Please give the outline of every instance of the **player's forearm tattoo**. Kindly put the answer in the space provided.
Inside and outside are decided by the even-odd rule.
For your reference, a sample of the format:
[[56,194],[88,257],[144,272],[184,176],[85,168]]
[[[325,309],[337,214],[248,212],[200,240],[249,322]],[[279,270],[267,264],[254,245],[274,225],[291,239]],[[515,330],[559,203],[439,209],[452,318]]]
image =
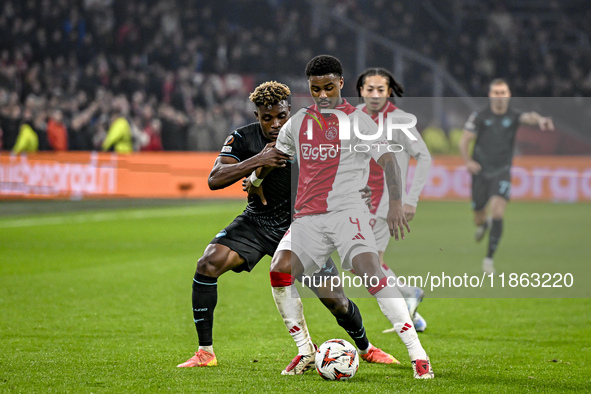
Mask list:
[[385,160],[385,170],[386,182],[388,189],[390,200],[397,200],[401,199],[401,173],[400,168],[396,161],[397,160]]

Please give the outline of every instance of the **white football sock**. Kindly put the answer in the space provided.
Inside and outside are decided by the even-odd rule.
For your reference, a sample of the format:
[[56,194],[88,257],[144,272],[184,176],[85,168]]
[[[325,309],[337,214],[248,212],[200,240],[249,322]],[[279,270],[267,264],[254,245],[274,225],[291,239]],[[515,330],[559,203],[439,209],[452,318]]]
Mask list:
[[277,307],[284,321],[285,325],[295,342],[298,348],[298,354],[303,355],[308,355],[315,352],[314,346],[309,334],[303,312],[303,306],[295,285],[284,287],[272,287],[273,296]]
[[199,346],[199,350],[203,350],[209,353],[214,353],[213,350],[213,346]]
[[394,287],[390,287],[386,286],[376,293],[374,295],[383,313],[390,321],[398,334],[400,338],[407,348],[411,361],[418,359],[426,359],[427,355],[421,344],[411,319],[405,302],[401,295],[399,290]]
[[370,342],[367,348],[368,349],[358,349],[360,355],[362,355],[367,354],[372,347],[373,346]]

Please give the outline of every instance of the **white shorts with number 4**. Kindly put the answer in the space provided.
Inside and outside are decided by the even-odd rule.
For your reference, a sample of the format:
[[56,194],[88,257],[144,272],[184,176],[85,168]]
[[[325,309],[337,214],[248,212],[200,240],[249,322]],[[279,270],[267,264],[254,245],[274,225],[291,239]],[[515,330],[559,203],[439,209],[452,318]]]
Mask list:
[[367,252],[377,254],[373,231],[369,223],[370,219],[367,212],[355,210],[344,210],[346,211],[329,212],[324,214],[299,217],[294,221],[277,247],[277,251],[284,250],[289,250],[295,253],[303,264],[304,270],[304,275],[310,275],[320,270],[334,250],[338,251],[343,269],[352,270],[352,259],[359,254]]

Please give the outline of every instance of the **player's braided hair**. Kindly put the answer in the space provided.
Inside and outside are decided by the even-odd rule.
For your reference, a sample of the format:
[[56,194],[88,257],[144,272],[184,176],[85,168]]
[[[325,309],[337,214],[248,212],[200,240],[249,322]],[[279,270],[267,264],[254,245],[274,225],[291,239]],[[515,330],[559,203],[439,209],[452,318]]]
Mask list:
[[404,89],[402,85],[398,82],[395,79],[388,71],[382,68],[371,68],[364,71],[359,77],[357,81],[356,88],[359,97],[361,97],[361,91],[367,77],[372,76],[378,75],[384,77],[388,82],[389,87],[392,88],[392,92],[389,97],[403,97]]
[[328,55],[318,55],[310,60],[307,65],[305,71],[307,77],[314,76],[321,76],[330,74],[334,74],[340,77],[343,75],[343,68],[341,62],[336,57]]
[[291,92],[288,86],[275,81],[268,81],[270,82],[265,82],[256,87],[254,91],[250,94],[249,99],[257,106],[262,106],[269,107],[287,99],[290,96]]

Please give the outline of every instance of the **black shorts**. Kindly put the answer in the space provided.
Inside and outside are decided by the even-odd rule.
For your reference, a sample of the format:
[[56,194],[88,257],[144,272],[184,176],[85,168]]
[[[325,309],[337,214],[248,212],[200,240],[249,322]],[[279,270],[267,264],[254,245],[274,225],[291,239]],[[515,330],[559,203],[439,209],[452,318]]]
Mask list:
[[472,176],[472,210],[479,211],[484,209],[488,201],[492,196],[497,195],[503,197],[508,201],[510,199],[511,179],[510,170],[509,170],[490,176],[477,174]]
[[281,228],[273,231],[267,227],[262,227],[257,224],[247,216],[243,214],[235,218],[233,222],[217,234],[210,244],[220,244],[226,246],[240,255],[246,262],[232,269],[236,272],[246,271],[250,272],[261,259],[266,255],[273,256],[279,243],[287,228],[283,232]]

